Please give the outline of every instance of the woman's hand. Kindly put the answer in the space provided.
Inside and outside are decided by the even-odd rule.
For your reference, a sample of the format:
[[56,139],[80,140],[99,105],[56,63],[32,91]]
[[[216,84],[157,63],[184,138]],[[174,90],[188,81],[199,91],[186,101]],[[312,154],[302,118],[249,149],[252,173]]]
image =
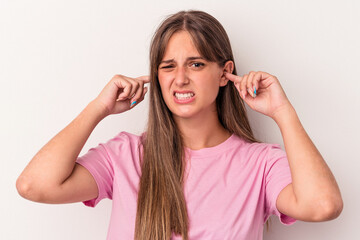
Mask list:
[[132,78],[121,75],[115,75],[108,83],[101,92],[96,98],[93,102],[104,108],[105,115],[118,114],[126,111],[140,103],[144,98],[147,91],[147,87],[144,87],[144,84],[150,82],[149,76],[143,76],[135,78]]
[[[234,83],[240,95],[247,104],[254,110],[270,117],[274,119],[275,115],[281,110],[287,107],[292,106],[286,95],[280,84],[280,83],[276,77],[265,72],[260,71],[256,72],[251,71],[249,74],[246,74],[241,77],[227,72],[225,72],[225,77]],[[256,95],[255,92],[255,87],[256,89]]]

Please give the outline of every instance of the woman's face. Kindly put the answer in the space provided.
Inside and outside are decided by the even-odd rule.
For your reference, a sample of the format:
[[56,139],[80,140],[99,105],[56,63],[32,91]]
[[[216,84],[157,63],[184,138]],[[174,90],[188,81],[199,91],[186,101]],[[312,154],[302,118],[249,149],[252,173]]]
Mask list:
[[207,111],[213,111],[216,115],[216,99],[220,86],[225,86],[227,81],[223,75],[225,70],[214,62],[209,62],[202,58],[193,43],[191,37],[187,31],[181,31],[173,34],[168,42],[163,59],[158,68],[158,78],[164,100],[170,110],[173,114],[174,118],[190,118],[206,112]]

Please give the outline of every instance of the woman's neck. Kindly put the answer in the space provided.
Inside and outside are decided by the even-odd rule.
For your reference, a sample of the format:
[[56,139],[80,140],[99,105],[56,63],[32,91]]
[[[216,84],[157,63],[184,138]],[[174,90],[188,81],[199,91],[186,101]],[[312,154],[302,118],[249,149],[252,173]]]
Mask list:
[[184,118],[174,117],[176,123],[183,137],[185,147],[187,147],[193,150],[196,150],[215,146],[223,142],[231,136],[230,132],[222,126],[218,118],[217,111],[204,115],[203,113],[201,116],[189,118]]

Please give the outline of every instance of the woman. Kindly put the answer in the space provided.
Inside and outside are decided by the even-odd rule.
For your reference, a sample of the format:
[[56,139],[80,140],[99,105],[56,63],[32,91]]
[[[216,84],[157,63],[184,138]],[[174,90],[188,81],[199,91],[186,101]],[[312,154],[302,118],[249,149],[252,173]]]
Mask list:
[[[93,207],[103,198],[113,199],[113,210],[107,239],[262,239],[263,225],[270,215],[277,215],[283,224],[293,224],[296,220],[309,221],[326,221],[337,217],[342,209],[342,200],[340,192],[332,173],[303,128],[292,105],[287,98],[277,78],[265,72],[251,72],[243,76],[237,76],[230,42],[224,29],[216,19],[203,11],[182,11],[168,17],[158,28],[152,40],[150,52],[150,76],[132,78],[116,74],[98,96],[81,112],[79,116],[40,150],[27,166],[17,181],[17,189],[22,196],[33,201],[48,203],[65,203],[82,201],[85,205]],[[87,139],[97,124],[108,115],[121,113],[133,108],[143,100],[147,90],[146,83],[150,83],[150,101],[147,131],[140,136],[124,132],[90,150],[82,158],[78,156]],[[254,110],[271,117],[278,125],[283,136],[286,152],[276,144],[261,143],[254,138],[245,110],[244,101]]]

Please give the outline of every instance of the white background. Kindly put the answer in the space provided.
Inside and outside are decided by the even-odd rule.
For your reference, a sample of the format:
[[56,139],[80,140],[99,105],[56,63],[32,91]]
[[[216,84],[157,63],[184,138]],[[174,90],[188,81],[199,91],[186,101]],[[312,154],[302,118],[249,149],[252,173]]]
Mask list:
[[[196,9],[208,12],[222,23],[230,38],[239,75],[254,71],[265,71],[278,77],[288,97],[295,108],[305,129],[319,150],[334,174],[341,189],[345,207],[340,217],[332,221],[318,223],[298,222],[291,226],[283,226],[274,215],[270,232],[264,231],[264,240],[357,239],[360,195],[359,148],[360,70],[359,65],[360,53],[359,3],[355,1],[304,0],[300,1],[279,0],[217,1],[206,0],[190,1],[127,1],[73,0],[69,1],[37,0],[0,0],[0,120],[1,146],[0,175],[1,200],[0,209],[0,239],[9,240],[32,239],[40,240],[85,239],[92,240],[105,239],[111,212],[111,200],[105,199],[95,208],[88,208],[81,203],[57,205],[43,204],[25,200],[17,192],[15,185],[16,179],[37,151],[75,118],[88,103],[97,96],[114,74],[121,74],[133,77],[149,74],[149,48],[151,37],[159,23],[168,15],[181,10]],[[87,152],[89,148],[107,140],[123,130],[136,134],[141,133],[145,128],[148,106],[148,95],[143,102],[130,111],[105,118],[95,129],[82,150],[81,155]],[[248,108],[250,121],[256,135],[261,141],[284,144],[279,129],[273,120]]]

